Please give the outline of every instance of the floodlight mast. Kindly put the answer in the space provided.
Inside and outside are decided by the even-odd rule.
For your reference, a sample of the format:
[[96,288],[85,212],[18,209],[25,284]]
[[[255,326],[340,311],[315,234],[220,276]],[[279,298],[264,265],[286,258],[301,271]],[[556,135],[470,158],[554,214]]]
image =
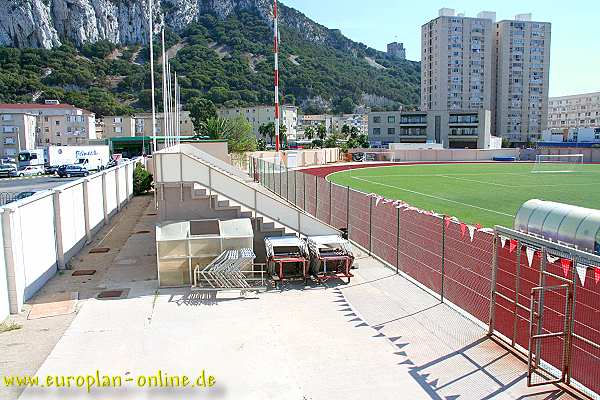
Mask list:
[[279,96],[279,65],[278,61],[279,43],[278,23],[277,0],[274,0],[273,12],[274,20],[274,67],[275,97],[274,112],[275,116],[274,121],[276,148],[275,147],[276,152],[280,152],[280,119]]

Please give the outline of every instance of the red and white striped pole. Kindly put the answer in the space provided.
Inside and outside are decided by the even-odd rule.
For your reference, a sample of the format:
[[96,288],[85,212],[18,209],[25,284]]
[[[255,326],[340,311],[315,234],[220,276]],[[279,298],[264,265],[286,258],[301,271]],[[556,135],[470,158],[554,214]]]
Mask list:
[[279,48],[278,25],[277,0],[274,0],[274,7],[273,11],[274,15],[274,69],[275,91],[275,105],[274,109],[275,115],[275,120],[274,124],[275,128],[276,152],[280,152],[280,139],[279,135],[280,127],[280,120],[279,97],[279,76],[278,53]]

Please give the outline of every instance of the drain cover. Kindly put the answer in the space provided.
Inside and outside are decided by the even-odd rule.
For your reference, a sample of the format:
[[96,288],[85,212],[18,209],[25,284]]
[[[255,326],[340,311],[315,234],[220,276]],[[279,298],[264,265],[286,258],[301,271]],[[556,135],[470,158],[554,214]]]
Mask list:
[[92,270],[77,270],[73,271],[72,276],[81,276],[92,275],[96,273],[96,270],[90,269]]
[[123,290],[107,290],[100,293],[96,296],[100,299],[116,298],[120,298],[123,294]]
[[97,248],[92,249],[88,252],[91,254],[98,253],[106,253],[110,251],[110,248],[104,247],[99,247]]
[[133,233],[136,234],[147,234],[151,232],[148,230],[140,230]]

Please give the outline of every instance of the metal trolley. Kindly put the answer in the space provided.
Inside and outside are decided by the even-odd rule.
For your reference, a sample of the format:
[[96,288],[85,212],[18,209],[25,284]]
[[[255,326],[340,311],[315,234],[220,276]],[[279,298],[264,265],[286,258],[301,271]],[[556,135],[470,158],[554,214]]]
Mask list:
[[332,278],[347,279],[347,283],[350,283],[350,279],[353,275],[350,270],[354,261],[354,256],[349,242],[341,237],[334,235],[328,235],[324,236],[314,236],[306,238],[310,254],[310,273],[315,276],[320,283]]
[[303,279],[306,285],[308,279],[309,253],[307,245],[305,241],[295,236],[285,236],[281,237],[266,237],[264,240],[267,259],[267,270],[275,281],[281,283],[285,280],[296,280]]

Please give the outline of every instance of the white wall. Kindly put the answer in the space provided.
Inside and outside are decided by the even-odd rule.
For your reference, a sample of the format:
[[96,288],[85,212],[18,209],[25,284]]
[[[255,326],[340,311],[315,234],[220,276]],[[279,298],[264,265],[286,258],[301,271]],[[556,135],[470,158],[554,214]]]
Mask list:
[[[0,238],[4,250],[0,252],[0,322],[7,316],[7,309],[12,313],[19,313],[24,302],[30,298],[60,269],[65,268],[68,262],[85,244],[87,240],[108,218],[110,214],[117,211],[117,194],[123,204],[132,197],[133,185],[128,183],[133,181],[133,173],[135,161],[65,184],[47,191],[37,193],[30,197],[0,208],[1,221]],[[106,192],[106,200],[102,194]]]
[[[4,251],[0,251],[0,323],[8,316],[9,312],[9,303],[7,281],[5,260],[4,257]],[[0,229],[0,243],[4,242],[3,241],[2,234],[2,229]]]

